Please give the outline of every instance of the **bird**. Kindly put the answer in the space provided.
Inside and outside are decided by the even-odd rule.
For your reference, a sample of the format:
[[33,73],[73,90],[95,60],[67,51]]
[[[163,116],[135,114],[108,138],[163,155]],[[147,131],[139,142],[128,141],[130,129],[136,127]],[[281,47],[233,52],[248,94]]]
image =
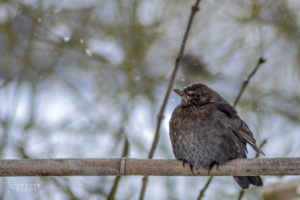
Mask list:
[[[200,83],[195,83],[185,87],[183,90],[177,89],[172,90],[181,97],[181,102],[173,111],[169,124],[169,133],[173,151],[176,159],[183,161],[183,164],[188,163],[193,171],[193,167],[201,167],[210,170],[216,165],[217,167],[227,161],[239,158],[247,158],[246,154],[247,152],[246,144],[248,144],[257,152],[265,156],[264,152],[257,147],[253,134],[246,123],[240,118],[235,108],[231,105],[215,91],[204,84]],[[234,180],[239,184],[242,189],[247,189],[251,184],[255,186],[263,186],[263,182],[260,176],[233,176]]]

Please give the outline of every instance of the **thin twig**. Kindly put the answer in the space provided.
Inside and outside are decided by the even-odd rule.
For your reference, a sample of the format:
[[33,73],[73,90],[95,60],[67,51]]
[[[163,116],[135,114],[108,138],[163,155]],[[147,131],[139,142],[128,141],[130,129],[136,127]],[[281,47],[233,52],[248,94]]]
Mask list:
[[[262,149],[267,142],[267,139],[264,139],[259,146],[259,149]],[[259,156],[259,154],[257,151],[255,157],[256,158],[260,157]]]
[[[241,200],[245,192],[245,190],[240,190],[238,198],[238,200]],[[267,140],[265,139],[260,143],[259,148],[260,149],[262,149],[265,144],[266,144]],[[256,158],[260,157],[259,156],[259,154],[257,151],[255,157]]]
[[58,187],[73,200],[79,200],[79,199],[72,190],[71,187],[67,186],[70,184],[64,184],[59,181],[56,177],[49,177],[52,182]]
[[[247,78],[243,83],[235,100],[233,106],[235,108],[239,101],[246,88],[250,81],[250,80],[255,74],[261,65],[266,62],[266,61],[267,60],[262,57],[261,56],[258,60],[258,61],[255,67],[252,71],[248,76]],[[202,189],[200,193],[200,195],[203,189],[203,194],[204,194],[211,182],[210,178],[209,180],[206,182],[205,186],[206,187]],[[198,196],[198,200],[199,200],[203,197],[199,198]],[[212,177],[211,177],[212,180],[214,178]]]
[[[121,177],[122,176],[116,176],[112,187],[110,192],[107,198],[107,200],[113,200],[115,199],[115,195],[117,191],[118,187]],[[123,149],[122,153],[122,157],[128,157],[129,151],[129,143],[127,138],[125,138],[124,146]]]
[[241,200],[244,194],[245,190],[240,190],[238,198],[238,200]]
[[[129,110],[133,109],[132,108],[132,104],[128,105],[125,107],[124,105],[122,108],[123,117],[122,118],[121,124],[118,131],[117,132],[117,137],[120,137],[122,134],[125,139],[122,152],[122,157],[128,157],[129,155],[129,151],[130,145],[127,137],[124,132],[125,132],[125,127],[129,119]],[[114,200],[118,189],[121,178],[121,176],[116,176],[113,185],[110,191],[108,197],[107,195],[107,200]]]
[[[158,114],[157,119],[157,124],[154,137],[150,151],[148,155],[148,159],[152,159],[158,144],[160,133],[160,129],[163,117],[163,114],[173,86],[175,79],[179,66],[179,64],[184,52],[186,43],[191,27],[193,20],[195,15],[199,9],[199,4],[201,0],[196,0],[195,4],[193,5],[191,9],[191,13],[189,19],[186,30],[185,31],[179,52],[175,62],[175,65],[170,79],[167,90],[165,94],[164,99]],[[142,185],[139,197],[139,200],[143,200],[144,198],[145,193],[148,180],[148,176],[144,176],[142,181]]]
[[197,200],[201,200],[205,193],[205,192],[213,179],[213,176],[210,176],[205,185],[201,190],[197,199]]
[[261,65],[266,62],[266,61],[267,60],[262,57],[260,57],[257,63],[257,64],[253,70],[248,76],[246,80],[245,79],[240,89],[236,99],[235,100],[233,105],[235,108],[240,99],[243,93],[250,81],[250,80],[255,74]]
[[174,69],[171,76],[166,93],[161,107],[158,114],[157,118],[158,120],[156,128],[155,135],[150,151],[148,157],[149,159],[153,158],[154,153],[156,149],[159,139],[160,126],[163,118],[163,114],[168,100],[170,95],[171,90],[173,86],[175,79],[179,66],[179,64],[184,52],[185,46],[191,26],[194,16],[199,9],[198,6],[200,2],[200,0],[197,0],[194,6],[193,5],[191,10],[192,10],[187,27],[183,39],[179,53],[176,59]]

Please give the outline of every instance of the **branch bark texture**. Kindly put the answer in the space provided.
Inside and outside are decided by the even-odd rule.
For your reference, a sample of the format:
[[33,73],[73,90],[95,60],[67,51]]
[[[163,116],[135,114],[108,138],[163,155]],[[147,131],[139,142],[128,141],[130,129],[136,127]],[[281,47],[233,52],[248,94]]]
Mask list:
[[190,166],[183,167],[181,161],[175,160],[151,159],[118,158],[97,159],[89,158],[91,159],[32,159],[14,160],[10,159],[0,160],[0,176],[82,176],[114,176],[137,175],[172,176],[239,176],[274,175],[300,175],[300,158],[266,158],[238,159],[232,160],[218,167],[218,169],[213,168],[208,175],[208,170],[200,168],[196,169],[192,172],[189,167]]

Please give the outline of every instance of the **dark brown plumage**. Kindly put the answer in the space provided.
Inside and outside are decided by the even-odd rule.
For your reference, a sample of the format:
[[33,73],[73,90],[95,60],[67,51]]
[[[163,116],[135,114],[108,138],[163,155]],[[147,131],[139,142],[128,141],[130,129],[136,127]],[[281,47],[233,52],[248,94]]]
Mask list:
[[[235,109],[217,93],[203,84],[192,84],[183,90],[173,89],[182,99],[181,103],[175,108],[170,121],[170,136],[173,150],[175,157],[185,163],[189,163],[191,167],[201,167],[210,170],[214,164],[218,165],[230,160],[238,158],[246,158],[247,151],[246,146],[247,143],[253,147],[255,151],[264,154],[257,146],[252,133],[245,122],[239,117]],[[262,186],[263,182],[259,176],[240,176],[234,178],[240,186],[244,189],[248,188],[250,184],[257,186]]]

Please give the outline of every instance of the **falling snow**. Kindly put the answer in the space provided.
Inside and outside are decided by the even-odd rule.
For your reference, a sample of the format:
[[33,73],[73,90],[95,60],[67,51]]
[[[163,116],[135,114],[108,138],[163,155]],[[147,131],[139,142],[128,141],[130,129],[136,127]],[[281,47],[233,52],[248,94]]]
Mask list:
[[89,49],[85,49],[85,54],[91,57],[92,55],[92,51]]
[[71,37],[69,36],[67,36],[63,38],[64,42],[69,42],[71,39]]

